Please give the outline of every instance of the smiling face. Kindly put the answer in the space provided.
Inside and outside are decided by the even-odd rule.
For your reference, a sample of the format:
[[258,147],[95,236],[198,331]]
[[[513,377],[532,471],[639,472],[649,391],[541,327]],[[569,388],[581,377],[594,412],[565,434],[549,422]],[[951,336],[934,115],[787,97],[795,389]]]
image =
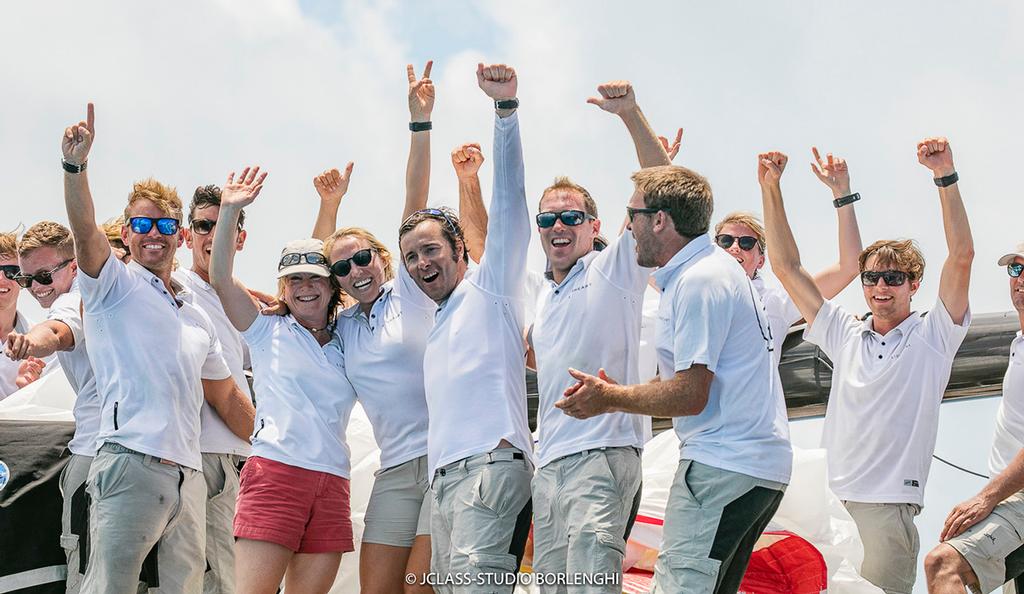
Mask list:
[[[373,248],[369,241],[363,238],[354,236],[345,236],[337,238],[332,246],[328,259],[331,264],[343,260],[348,260],[351,267],[350,271],[346,276],[342,277],[335,275],[336,279],[346,293],[363,305],[371,304],[379,297],[382,285],[385,281],[385,276],[382,258]],[[371,261],[365,266],[359,266],[350,260],[355,253],[369,249],[371,253]]]
[[[538,229],[543,249],[552,270],[563,274],[568,272],[579,260],[593,249],[594,239],[600,234],[600,221],[596,219],[586,219],[578,226],[566,226],[560,219],[556,219],[555,224],[551,227]],[[565,188],[557,188],[546,193],[540,202],[540,212],[560,212],[568,210],[576,210],[586,212],[584,197],[576,191]]]
[[[20,288],[18,284],[13,280],[8,279],[5,274],[0,274],[0,311],[12,312],[16,309]],[[9,265],[18,266],[19,264],[17,257],[13,254],[9,254],[0,256],[0,266],[5,266]]]
[[[740,248],[738,241],[734,240],[731,246],[726,251],[738,261],[744,270],[748,277],[753,278],[757,270],[763,267],[765,260],[765,254],[762,252],[759,244],[754,246],[751,250],[745,251]],[[741,223],[731,222],[722,226],[718,233],[731,235],[735,238],[746,236],[757,237],[757,234],[748,226]]]
[[401,237],[400,242],[403,264],[420,289],[435,302],[439,303],[447,299],[464,277],[467,265],[461,254],[457,255],[442,230],[440,220],[428,219],[421,222]]
[[[891,321],[897,324],[908,317],[911,312],[911,298],[917,291],[920,285],[920,280],[910,280],[909,275],[907,280],[901,285],[893,286],[886,284],[885,280],[880,278],[875,286],[862,286],[865,300],[874,317],[883,320]],[[880,263],[877,255],[871,255],[865,262],[864,271],[874,271],[899,270],[896,266],[887,262]]]
[[[49,308],[59,296],[69,291],[74,280],[77,270],[77,263],[73,261],[51,274],[53,282],[47,286],[35,280],[28,290],[43,308]],[[28,276],[50,271],[74,256],[63,253],[54,247],[44,246],[33,250],[21,256],[20,263],[22,274]]]
[[[199,234],[190,228],[185,228],[183,232],[184,240],[187,246],[192,252],[193,263],[192,269],[204,279],[208,278],[213,241],[216,228],[206,235]],[[218,221],[220,206],[206,206],[200,208],[196,208],[192,216],[193,221],[207,220],[212,221]],[[236,240],[236,251],[242,251],[247,234],[245,230],[238,232]]]
[[[168,236],[160,234],[155,223],[147,234],[139,234],[132,231],[130,226],[127,222],[122,228],[122,239],[127,246],[134,260],[152,272],[157,273],[169,273],[172,269],[176,249],[183,243],[183,232],[180,228],[177,234]],[[128,218],[136,217],[165,218],[171,217],[153,202],[147,199],[139,199],[131,205],[128,213]]]
[[333,290],[328,277],[302,272],[287,275],[281,278],[282,290],[282,298],[295,318],[315,327],[325,327]]

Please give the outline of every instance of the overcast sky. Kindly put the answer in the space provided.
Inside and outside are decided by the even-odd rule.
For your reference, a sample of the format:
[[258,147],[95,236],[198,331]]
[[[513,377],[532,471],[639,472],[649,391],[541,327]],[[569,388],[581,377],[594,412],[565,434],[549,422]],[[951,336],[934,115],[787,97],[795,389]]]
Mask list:
[[[683,150],[676,161],[707,175],[714,187],[717,218],[734,209],[760,210],[755,157],[758,150],[781,149],[792,157],[782,185],[806,267],[813,271],[836,259],[835,221],[830,192],[809,171],[812,144],[849,160],[864,241],[909,236],[920,241],[929,263],[916,303],[928,309],[934,301],[945,248],[937,195],[929,172],[915,161],[915,142],[930,134],[950,137],[977,251],[971,294],[974,312],[1009,310],[1006,276],[994,261],[1022,238],[1019,199],[1022,69],[1022,9],[1016,2],[923,2],[478,2],[347,2],[320,0],[222,0],[203,2],[22,2],[6,4],[0,24],[0,166],[4,179],[2,229],[49,218],[64,222],[58,140],[65,126],[83,117],[87,100],[97,103],[97,138],[90,159],[90,180],[102,219],[122,211],[132,180],[152,176],[177,187],[186,203],[197,184],[222,183],[228,171],[255,162],[271,172],[263,194],[248,212],[249,242],[235,270],[252,287],[272,289],[279,249],[288,240],[308,235],[318,202],[310,180],[323,169],[356,161],[353,183],[342,207],[341,222],[366,227],[395,247],[408,145],[405,64],[433,59],[438,99],[434,114],[431,203],[456,205],[457,187],[447,153],[460,142],[481,141],[488,161],[482,172],[486,200],[491,189],[491,104],[476,87],[474,69],[477,61],[511,63],[519,71],[522,125],[530,206],[555,175],[569,175],[594,193],[609,232],[618,227],[637,163],[625,129],[616,118],[584,103],[601,81],[629,78],[649,119],[662,135],[684,126]],[[856,285],[839,299],[859,312],[867,309]],[[532,243],[531,266],[544,266],[539,244]],[[28,293],[22,296],[25,311],[39,312]],[[187,267],[191,256],[183,249],[178,257]]]

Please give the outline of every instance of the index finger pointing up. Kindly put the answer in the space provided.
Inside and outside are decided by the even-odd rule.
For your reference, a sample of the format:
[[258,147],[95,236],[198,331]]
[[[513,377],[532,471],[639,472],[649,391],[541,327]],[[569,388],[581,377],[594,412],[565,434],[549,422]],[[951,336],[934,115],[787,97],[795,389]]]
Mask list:
[[424,69],[422,78],[427,79],[429,80],[433,62],[432,60],[428,60]]

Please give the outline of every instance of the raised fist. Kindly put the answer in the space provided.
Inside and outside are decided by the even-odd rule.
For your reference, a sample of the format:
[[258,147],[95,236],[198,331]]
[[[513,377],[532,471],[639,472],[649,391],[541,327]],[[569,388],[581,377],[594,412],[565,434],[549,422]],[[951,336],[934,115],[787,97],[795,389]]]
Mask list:
[[13,330],[6,338],[4,349],[4,354],[12,360],[17,361],[25,359],[27,355],[30,344],[26,335]]
[[87,119],[66,128],[62,140],[62,151],[64,160],[73,165],[80,165],[86,162],[95,136],[94,119],[94,107],[92,103],[87,104]]
[[313,179],[313,183],[322,201],[337,206],[347,192],[354,163],[349,161],[342,173],[336,168],[324,172]]
[[435,90],[430,77],[432,66],[432,61],[428,61],[425,66],[422,77],[417,81],[412,64],[407,64],[407,74],[409,85],[408,98],[411,121],[416,122],[425,122],[430,120],[435,98]]
[[481,151],[480,145],[476,143],[466,143],[454,149],[451,154],[452,163],[458,178],[462,179],[468,177],[476,176],[485,159]]
[[633,89],[629,81],[620,80],[606,83],[599,85],[597,89],[601,97],[589,97],[586,102],[595,105],[608,112],[620,115],[636,108],[637,106]]
[[497,64],[486,66],[479,62],[477,70],[477,78],[479,87],[484,91],[486,95],[495,100],[514,99],[517,95],[517,76],[513,67],[503,64]]
[[771,152],[758,154],[758,180],[761,185],[772,184],[778,184],[789,157],[778,151]]
[[935,178],[948,176],[955,172],[952,153],[948,141],[945,137],[931,137],[925,139],[918,143],[917,148],[917,154],[919,162],[933,172]]
[[814,157],[811,167],[814,174],[833,191],[834,197],[838,198],[850,195],[850,178],[847,164],[844,159],[835,157],[829,152],[824,160],[822,159],[817,148],[812,146],[812,153]]
[[252,203],[261,191],[264,180],[267,176],[267,172],[260,173],[259,166],[245,168],[236,180],[233,170],[229,175],[221,191],[221,204],[227,206],[234,206],[245,207]]

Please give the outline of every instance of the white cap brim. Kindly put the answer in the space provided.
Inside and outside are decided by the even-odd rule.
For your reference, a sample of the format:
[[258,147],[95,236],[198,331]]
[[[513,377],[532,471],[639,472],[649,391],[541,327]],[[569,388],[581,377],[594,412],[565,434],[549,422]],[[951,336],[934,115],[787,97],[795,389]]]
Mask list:
[[279,270],[277,277],[279,279],[292,274],[308,273],[323,277],[329,277],[331,273],[327,268],[313,264],[303,263],[287,266]]

